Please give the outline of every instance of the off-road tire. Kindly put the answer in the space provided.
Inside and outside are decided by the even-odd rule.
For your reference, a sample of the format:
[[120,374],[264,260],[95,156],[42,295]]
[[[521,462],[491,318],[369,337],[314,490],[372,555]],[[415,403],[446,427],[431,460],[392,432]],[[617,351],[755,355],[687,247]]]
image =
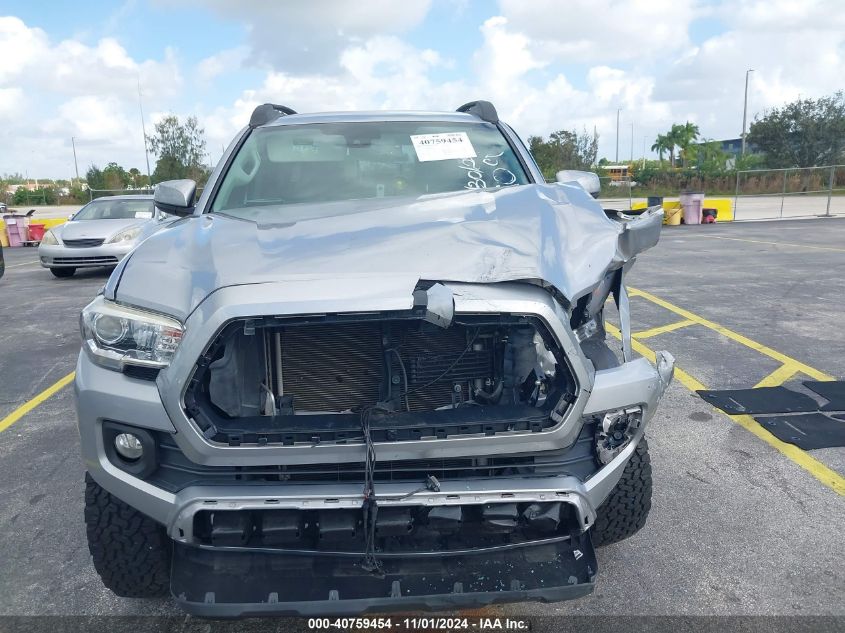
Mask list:
[[86,472],[85,517],[88,544],[95,568],[106,587],[120,597],[149,598],[167,596],[169,591],[170,565],[172,545],[163,526],[118,499],[102,488]]
[[592,530],[592,540],[594,545],[598,547],[621,541],[635,534],[645,525],[651,507],[652,487],[652,471],[647,441],[644,437],[639,443],[634,453],[624,469],[622,477],[603,504],[598,508],[596,521]]
[[49,270],[55,277],[60,278],[67,278],[73,276],[77,268],[71,267],[51,267]]

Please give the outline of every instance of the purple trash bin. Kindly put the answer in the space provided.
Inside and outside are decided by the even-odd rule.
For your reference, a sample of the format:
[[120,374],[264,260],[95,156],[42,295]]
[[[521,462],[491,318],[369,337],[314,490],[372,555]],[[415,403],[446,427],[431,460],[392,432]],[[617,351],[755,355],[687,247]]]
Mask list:
[[27,228],[24,216],[12,215],[3,215],[3,217],[10,247],[19,247],[28,240]]
[[702,210],[705,193],[701,192],[684,192],[680,194],[680,204],[682,211],[684,224],[702,224]]

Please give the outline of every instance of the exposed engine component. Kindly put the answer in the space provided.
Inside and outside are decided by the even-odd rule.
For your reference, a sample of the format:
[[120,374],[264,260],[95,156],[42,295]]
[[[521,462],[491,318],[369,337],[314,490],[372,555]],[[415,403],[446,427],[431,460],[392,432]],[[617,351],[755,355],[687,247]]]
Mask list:
[[[278,412],[299,414],[355,412],[378,403],[389,410],[423,411],[457,407],[473,403],[542,404],[556,375],[557,360],[533,326],[526,324],[514,326],[456,324],[445,329],[420,320],[286,326],[275,331],[257,330],[251,336],[241,329],[233,333],[209,366],[207,387],[211,403],[230,417],[271,416]],[[267,393],[272,395],[273,404],[266,403]]]
[[[199,426],[213,437],[216,428],[227,427],[238,432],[227,434],[239,443],[241,436],[259,428],[272,431],[296,430],[300,434],[282,443],[301,442],[310,425],[323,429],[360,428],[356,418],[367,408],[377,409],[374,431],[381,434],[379,423],[388,417],[407,420],[381,439],[412,439],[433,435],[439,438],[457,432],[490,434],[506,430],[540,430],[548,416],[541,413],[575,390],[568,368],[542,324],[529,318],[489,315],[482,317],[454,317],[448,324],[419,318],[374,319],[355,321],[312,322],[251,319],[230,324],[200,362],[185,397],[189,415],[204,411],[209,422]],[[469,408],[486,409],[477,422],[470,413],[439,419],[446,427],[430,431],[419,430],[420,423],[438,427],[438,417],[421,415]],[[500,420],[488,408],[513,407],[513,411]],[[309,436],[308,441],[319,442],[326,438],[320,434]],[[353,439],[359,432],[329,439]],[[344,426],[344,417],[355,422]]]

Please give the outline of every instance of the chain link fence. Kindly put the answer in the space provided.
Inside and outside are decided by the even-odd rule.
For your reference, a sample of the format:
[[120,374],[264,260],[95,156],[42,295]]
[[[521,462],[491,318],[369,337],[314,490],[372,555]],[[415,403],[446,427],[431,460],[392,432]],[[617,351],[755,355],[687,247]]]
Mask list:
[[819,167],[801,168],[746,170],[737,172],[734,200],[735,219],[762,219],[845,215],[845,164]]

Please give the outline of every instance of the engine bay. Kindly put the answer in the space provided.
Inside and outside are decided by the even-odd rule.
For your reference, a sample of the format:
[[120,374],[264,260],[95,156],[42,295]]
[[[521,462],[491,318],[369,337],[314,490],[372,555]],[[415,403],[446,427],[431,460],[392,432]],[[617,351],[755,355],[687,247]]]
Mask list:
[[447,326],[411,316],[392,319],[373,315],[357,319],[249,319],[230,323],[201,358],[185,396],[186,410],[206,435],[230,444],[276,442],[287,444],[360,440],[360,417],[368,410],[375,442],[476,433],[486,434],[518,430],[541,430],[555,424],[548,415],[564,395],[572,399],[575,388],[568,366],[543,325],[536,319],[506,315],[468,315],[454,318]]

